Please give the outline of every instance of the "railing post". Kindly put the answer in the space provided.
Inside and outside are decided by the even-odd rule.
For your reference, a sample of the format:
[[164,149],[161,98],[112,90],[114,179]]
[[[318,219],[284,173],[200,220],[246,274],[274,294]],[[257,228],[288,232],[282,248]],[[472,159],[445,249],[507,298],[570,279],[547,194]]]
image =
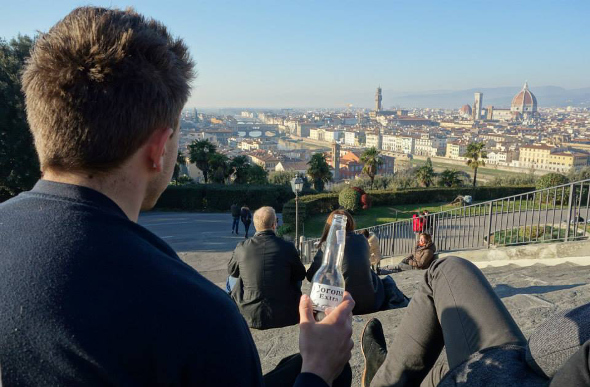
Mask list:
[[492,216],[492,212],[493,202],[490,202],[489,207],[489,219],[487,227],[487,234],[486,232],[487,238],[487,247],[489,250],[491,239],[491,234]]
[[566,226],[565,241],[567,242],[569,237],[570,223],[571,222],[572,210],[573,197],[574,185],[570,183],[570,188],[568,206],[567,224]]

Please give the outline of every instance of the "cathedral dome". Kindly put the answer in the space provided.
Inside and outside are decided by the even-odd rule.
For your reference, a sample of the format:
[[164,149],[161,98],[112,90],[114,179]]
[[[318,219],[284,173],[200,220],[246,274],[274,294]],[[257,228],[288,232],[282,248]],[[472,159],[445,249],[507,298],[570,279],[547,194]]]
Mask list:
[[466,104],[460,109],[460,113],[465,115],[469,115],[469,117],[472,113],[472,109],[470,105]]
[[533,113],[537,112],[537,102],[536,98],[532,92],[528,88],[528,84],[526,81],[522,90],[513,98],[511,106],[511,111],[521,113]]

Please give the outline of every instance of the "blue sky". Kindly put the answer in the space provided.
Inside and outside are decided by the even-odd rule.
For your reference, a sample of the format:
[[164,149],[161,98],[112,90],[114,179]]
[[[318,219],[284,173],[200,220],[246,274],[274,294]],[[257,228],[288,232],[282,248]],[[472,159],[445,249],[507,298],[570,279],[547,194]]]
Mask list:
[[[590,0],[556,1],[443,1],[321,1],[296,0],[292,1],[175,1],[93,1],[93,5],[117,7],[134,6],[139,12],[164,22],[175,35],[183,37],[191,49],[199,73],[188,105],[198,107],[342,107],[351,100],[367,100],[365,106],[371,106],[375,87],[381,85],[389,94],[437,90],[457,90],[482,87],[518,86],[528,79],[530,86],[554,85],[570,89],[590,86]],[[28,34],[46,30],[75,7],[89,3],[81,1],[0,0],[0,37],[9,38],[19,33]]]

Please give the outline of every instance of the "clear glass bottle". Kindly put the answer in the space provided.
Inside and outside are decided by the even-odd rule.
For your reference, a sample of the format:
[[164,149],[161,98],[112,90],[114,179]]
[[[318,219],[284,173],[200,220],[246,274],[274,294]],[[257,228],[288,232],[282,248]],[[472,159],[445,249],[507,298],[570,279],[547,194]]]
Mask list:
[[344,293],[345,284],[341,268],[344,253],[346,234],[346,225],[347,219],[345,215],[336,214],[333,218],[326,242],[322,265],[315,274],[312,280],[312,286],[310,296],[313,305],[314,315],[317,321],[321,321],[325,316],[325,308],[334,308],[341,303]]

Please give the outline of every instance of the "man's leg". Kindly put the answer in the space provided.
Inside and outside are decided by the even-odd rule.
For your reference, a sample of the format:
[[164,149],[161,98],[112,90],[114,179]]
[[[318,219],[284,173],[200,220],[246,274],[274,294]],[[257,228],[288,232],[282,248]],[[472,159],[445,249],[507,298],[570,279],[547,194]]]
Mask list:
[[[266,387],[292,386],[294,383],[297,377],[301,372],[302,362],[301,354],[295,354],[282,359],[274,370],[264,375],[264,381]],[[334,380],[332,387],[347,387],[351,386],[352,378],[352,371],[350,365],[347,363],[340,375]]]
[[511,343],[526,345],[526,340],[517,325],[480,270],[470,262],[457,257],[448,257],[434,262],[425,274],[424,280],[414,295],[399,326],[392,344],[389,348],[386,359],[371,382],[371,386],[408,386],[419,385],[428,374],[430,384],[435,386],[443,375],[442,372],[429,373],[433,367],[444,345],[445,346],[450,370],[462,363],[472,354],[484,348]]

